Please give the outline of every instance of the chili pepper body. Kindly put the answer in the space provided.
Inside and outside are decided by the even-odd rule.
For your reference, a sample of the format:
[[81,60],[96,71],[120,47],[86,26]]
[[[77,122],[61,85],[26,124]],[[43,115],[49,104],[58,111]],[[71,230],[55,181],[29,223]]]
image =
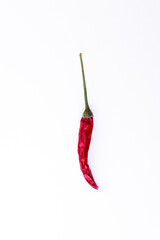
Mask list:
[[80,166],[82,172],[85,179],[93,188],[98,189],[98,187],[94,180],[92,173],[88,164],[88,152],[90,144],[92,132],[93,126],[93,117],[88,117],[90,118],[84,117],[82,117],[80,122],[79,137],[78,146],[78,150]]
[[82,54],[80,54],[80,58],[82,71],[83,81],[84,94],[85,104],[85,110],[81,119],[80,124],[79,134],[78,147],[78,151],[80,167],[82,172],[85,179],[94,189],[98,189],[98,187],[94,180],[92,173],[88,164],[88,153],[91,140],[93,125],[93,114],[90,109],[88,104],[87,93],[85,78],[84,73],[83,63],[82,58]]

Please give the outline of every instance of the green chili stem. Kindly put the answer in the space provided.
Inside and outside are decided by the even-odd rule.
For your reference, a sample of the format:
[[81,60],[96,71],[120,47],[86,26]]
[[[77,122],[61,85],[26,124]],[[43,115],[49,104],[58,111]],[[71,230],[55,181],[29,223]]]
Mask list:
[[82,57],[82,53],[79,54],[80,58],[82,72],[83,82],[84,95],[85,105],[85,110],[83,114],[83,117],[92,117],[93,115],[90,109],[88,104],[87,91],[85,77],[83,63]]
[[84,70],[82,57],[82,53],[80,53],[79,56],[80,56],[81,66],[82,71],[83,83],[84,95],[85,103],[85,107],[86,109],[89,108],[87,94],[86,84]]

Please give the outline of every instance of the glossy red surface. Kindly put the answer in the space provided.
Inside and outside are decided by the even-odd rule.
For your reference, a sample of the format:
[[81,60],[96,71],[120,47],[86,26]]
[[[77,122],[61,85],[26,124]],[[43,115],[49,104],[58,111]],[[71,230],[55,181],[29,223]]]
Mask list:
[[78,151],[80,166],[82,172],[84,177],[86,180],[93,188],[98,189],[98,187],[94,180],[92,173],[88,164],[88,152],[90,144],[92,132],[93,126],[93,117],[86,118],[82,117],[80,123],[79,135],[78,146]]

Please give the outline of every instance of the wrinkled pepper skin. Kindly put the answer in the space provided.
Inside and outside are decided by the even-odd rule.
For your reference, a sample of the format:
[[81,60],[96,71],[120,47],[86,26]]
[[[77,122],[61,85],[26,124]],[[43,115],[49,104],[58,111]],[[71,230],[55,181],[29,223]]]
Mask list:
[[98,189],[98,187],[94,180],[92,173],[88,164],[88,152],[90,144],[92,132],[93,126],[93,117],[82,117],[80,123],[79,135],[78,146],[78,151],[80,166],[82,172],[85,179],[94,189]]

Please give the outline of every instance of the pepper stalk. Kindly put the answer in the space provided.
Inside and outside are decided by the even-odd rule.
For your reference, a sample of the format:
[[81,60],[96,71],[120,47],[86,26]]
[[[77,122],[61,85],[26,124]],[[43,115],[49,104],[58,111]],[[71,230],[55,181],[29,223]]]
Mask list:
[[79,54],[80,58],[82,72],[83,82],[84,95],[85,105],[85,110],[83,114],[83,116],[84,118],[93,117],[93,114],[89,107],[88,103],[87,92],[85,77],[83,63],[82,57],[82,53]]

